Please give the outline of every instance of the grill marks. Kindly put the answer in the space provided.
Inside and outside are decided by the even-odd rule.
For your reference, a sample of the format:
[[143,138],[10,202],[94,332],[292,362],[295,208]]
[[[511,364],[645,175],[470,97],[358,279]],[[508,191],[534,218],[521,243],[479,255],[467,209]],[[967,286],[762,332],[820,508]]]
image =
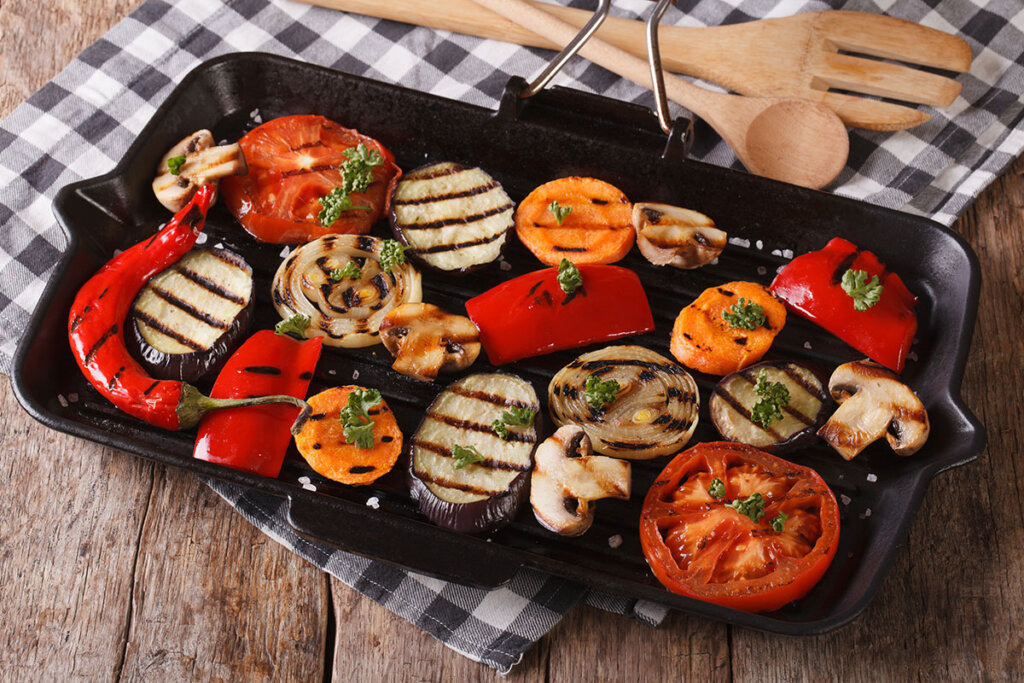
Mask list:
[[174,329],[166,325],[161,321],[141,311],[136,310],[133,314],[134,318],[164,335],[183,345],[196,351],[204,350],[204,347],[190,338],[185,336]]
[[89,350],[85,356],[84,361],[84,365],[88,366],[106,343],[111,338],[118,333],[119,329],[118,325],[115,323],[110,328],[105,331]]
[[191,281],[217,296],[242,306],[246,305],[247,301],[241,296],[225,288],[213,281],[181,265],[174,267],[174,271]]
[[184,311],[193,317],[217,329],[225,330],[229,329],[230,324],[215,317],[197,308],[190,303],[176,296],[172,293],[159,287],[154,286],[150,289],[157,296],[177,308]]

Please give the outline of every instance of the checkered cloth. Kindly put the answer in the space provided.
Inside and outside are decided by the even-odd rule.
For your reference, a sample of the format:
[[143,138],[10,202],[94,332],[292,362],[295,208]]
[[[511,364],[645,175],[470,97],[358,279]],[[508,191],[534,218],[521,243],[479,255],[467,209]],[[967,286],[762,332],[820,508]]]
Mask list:
[[[551,53],[331,11],[284,0],[148,0],[0,123],[0,368],[9,371],[12,354],[44,285],[66,243],[55,224],[49,203],[59,186],[109,171],[180,78],[202,61],[230,51],[257,50],[276,53],[493,108],[509,75],[531,76],[541,68]],[[932,217],[948,226],[1024,148],[1021,94],[1024,90],[1024,11],[1017,0],[837,0],[682,0],[665,18],[666,23],[712,25],[833,8],[885,13],[964,36],[976,57],[971,73],[959,77],[964,91],[947,110],[929,110],[933,120],[912,130],[889,134],[853,130],[849,165],[835,185],[836,193]],[[506,672],[521,659],[523,652],[580,600],[657,624],[666,612],[659,606],[590,592],[575,583],[524,570],[508,586],[492,591],[476,590],[416,575],[302,540],[286,523],[281,501],[212,481],[210,485],[254,524],[281,543],[469,657]],[[650,104],[650,94],[602,69],[577,58],[555,82],[623,100]],[[707,127],[700,127],[693,155],[719,165],[736,165],[735,158]],[[617,0],[615,13],[635,18],[652,7],[646,0]],[[596,3],[579,0],[575,5],[592,8]]]

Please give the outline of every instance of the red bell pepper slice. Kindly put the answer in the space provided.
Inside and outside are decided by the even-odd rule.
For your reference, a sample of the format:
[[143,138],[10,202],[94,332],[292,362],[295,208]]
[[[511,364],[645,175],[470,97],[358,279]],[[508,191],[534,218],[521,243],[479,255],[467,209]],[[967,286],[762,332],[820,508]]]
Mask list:
[[578,265],[583,284],[572,294],[564,293],[557,280],[558,268],[549,268],[526,274],[501,284],[466,302],[467,313],[480,330],[480,338],[492,365],[500,365],[520,359],[654,330],[653,317],[640,280],[633,271],[621,267],[602,265]]
[[[771,291],[783,300],[789,309],[819,325],[868,357],[897,372],[901,372],[917,329],[917,318],[912,310],[918,298],[909,291],[899,276],[887,270],[884,264],[872,253],[861,249],[845,239],[834,238],[822,250],[802,255],[792,260],[776,277],[770,287]],[[856,311],[853,298],[841,287],[843,275],[850,269],[867,271],[868,277],[877,275],[884,288],[876,304],[863,311]]]
[[[277,477],[292,437],[290,429],[300,410],[290,404],[271,404],[217,410],[206,415],[200,423],[194,453],[195,458],[270,477]],[[321,351],[321,337],[300,341],[263,329],[253,335],[231,356],[218,376],[211,393],[211,398],[239,398],[275,394],[286,394],[301,399],[305,398]]]

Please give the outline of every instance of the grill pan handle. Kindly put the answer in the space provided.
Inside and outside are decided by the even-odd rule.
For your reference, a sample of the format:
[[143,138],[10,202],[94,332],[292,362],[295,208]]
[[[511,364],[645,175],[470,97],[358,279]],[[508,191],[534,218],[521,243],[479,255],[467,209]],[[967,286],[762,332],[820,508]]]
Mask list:
[[[519,564],[509,561],[507,550],[475,537],[452,533],[428,523],[411,524],[408,518],[384,513],[364,505],[319,499],[309,501],[297,493],[289,497],[288,521],[297,533],[311,540],[323,542],[342,550],[375,559],[387,556],[388,562],[409,570],[464,584],[485,588],[494,588],[508,582],[518,572]],[[325,514],[325,501],[331,508],[331,514]]]

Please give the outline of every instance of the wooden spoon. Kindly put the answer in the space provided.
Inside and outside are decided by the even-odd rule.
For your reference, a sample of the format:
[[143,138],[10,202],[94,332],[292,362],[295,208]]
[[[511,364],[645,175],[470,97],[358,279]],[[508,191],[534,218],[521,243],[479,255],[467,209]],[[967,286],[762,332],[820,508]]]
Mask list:
[[[821,188],[834,180],[844,167],[849,154],[849,139],[845,126],[832,110],[821,104],[794,98],[758,98],[718,93],[691,84],[677,77],[665,74],[665,84],[668,97],[702,118],[718,132],[748,170],[759,175],[810,188]],[[558,44],[567,44],[577,34],[577,28],[522,0],[473,0],[478,4]],[[623,77],[649,88],[653,88],[649,65],[644,61],[597,38],[591,38],[581,49],[580,54]]]

